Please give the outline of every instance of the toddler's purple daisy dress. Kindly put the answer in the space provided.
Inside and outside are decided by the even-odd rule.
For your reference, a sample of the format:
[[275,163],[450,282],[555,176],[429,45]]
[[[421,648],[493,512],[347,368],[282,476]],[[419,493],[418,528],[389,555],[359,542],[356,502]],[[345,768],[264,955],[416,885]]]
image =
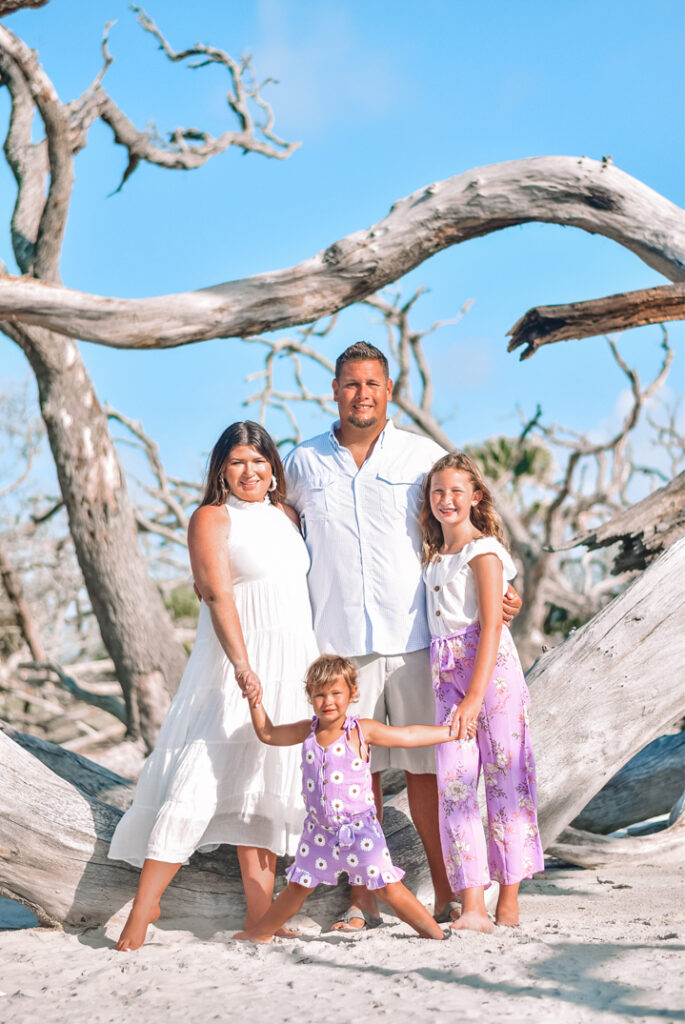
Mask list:
[[[335,885],[345,871],[351,884],[377,889],[402,879],[404,871],[393,865],[383,832],[377,817],[372,787],[369,755],[358,720],[352,716],[345,719],[343,737],[324,749],[316,741],[318,718],[314,717],[311,730],[302,746],[303,796],[307,813],[302,835],[294,863],[286,871],[288,880],[311,889],[320,883]],[[353,729],[357,730],[360,746],[359,755],[350,747],[349,738]]]

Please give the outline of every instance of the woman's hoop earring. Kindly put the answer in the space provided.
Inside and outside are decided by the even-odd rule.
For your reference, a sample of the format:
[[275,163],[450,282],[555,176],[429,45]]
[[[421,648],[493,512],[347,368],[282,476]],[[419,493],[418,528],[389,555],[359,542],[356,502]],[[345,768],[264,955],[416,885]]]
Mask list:
[[275,475],[272,475],[271,483],[270,484],[268,488],[268,492],[273,492],[277,490],[277,485],[278,487],[277,481]]

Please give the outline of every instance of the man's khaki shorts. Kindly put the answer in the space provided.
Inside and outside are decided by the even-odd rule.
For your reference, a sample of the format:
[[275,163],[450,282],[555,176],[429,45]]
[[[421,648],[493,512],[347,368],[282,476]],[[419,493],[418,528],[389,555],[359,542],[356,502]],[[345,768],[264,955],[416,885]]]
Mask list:
[[[435,725],[435,705],[432,687],[429,648],[398,655],[388,656],[373,654],[351,659],[358,669],[359,701],[350,706],[350,713],[359,718],[372,718],[396,727],[416,724]],[[392,767],[416,774],[435,773],[435,747],[403,748],[382,748],[374,745],[372,755],[372,772]]]

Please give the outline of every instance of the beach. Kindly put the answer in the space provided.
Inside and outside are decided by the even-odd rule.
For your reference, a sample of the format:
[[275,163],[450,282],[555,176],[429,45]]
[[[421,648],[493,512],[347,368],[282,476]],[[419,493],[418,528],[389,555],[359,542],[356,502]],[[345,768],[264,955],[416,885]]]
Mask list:
[[553,1022],[685,1021],[683,869],[650,865],[584,870],[556,864],[522,886],[520,930],[497,928],[492,935],[458,933],[441,943],[418,939],[410,929],[386,914],[384,926],[355,937],[323,933],[309,917],[299,917],[303,936],[261,947],[234,942],[223,921],[195,923],[163,920],[149,930],[147,944],[137,953],[119,954],[113,949],[121,924],[121,914],[104,928],[78,932],[35,928],[0,931],[0,1022],[26,1024],[101,1024],[126,1019],[173,1024],[199,1021],[292,1022],[318,1020],[338,1024],[384,1020],[476,1021]]

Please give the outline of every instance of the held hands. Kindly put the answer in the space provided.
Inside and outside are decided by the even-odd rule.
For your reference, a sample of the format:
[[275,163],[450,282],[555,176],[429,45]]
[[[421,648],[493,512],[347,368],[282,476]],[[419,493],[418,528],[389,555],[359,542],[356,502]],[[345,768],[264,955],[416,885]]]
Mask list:
[[513,586],[509,585],[503,599],[503,622],[508,625],[519,612],[522,606],[522,600]]
[[467,695],[460,704],[455,707],[453,714],[448,722],[450,733],[457,742],[463,742],[474,738],[477,730],[477,719],[481,709],[482,701],[475,701]]
[[248,665],[247,667],[235,669],[235,678],[242,692],[243,697],[247,699],[251,707],[255,707],[261,703],[262,695],[262,687],[259,678]]

